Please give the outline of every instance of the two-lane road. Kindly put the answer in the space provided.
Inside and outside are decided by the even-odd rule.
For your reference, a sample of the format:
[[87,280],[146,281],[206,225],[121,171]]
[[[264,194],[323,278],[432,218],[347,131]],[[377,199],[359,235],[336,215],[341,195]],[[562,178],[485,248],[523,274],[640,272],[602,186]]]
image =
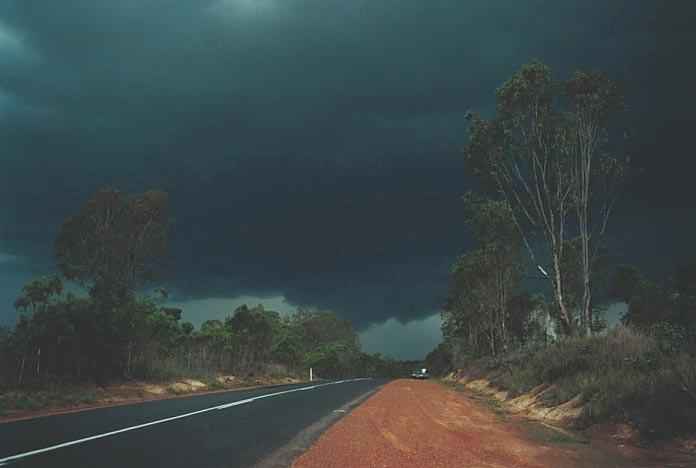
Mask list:
[[[19,467],[225,467],[248,466],[264,461],[286,450],[287,444],[304,434],[313,434],[332,418],[334,412],[384,384],[384,379],[357,379],[341,381],[327,381],[245,391],[227,392],[147,402],[0,424],[0,464]],[[289,461],[281,456],[281,463]]]

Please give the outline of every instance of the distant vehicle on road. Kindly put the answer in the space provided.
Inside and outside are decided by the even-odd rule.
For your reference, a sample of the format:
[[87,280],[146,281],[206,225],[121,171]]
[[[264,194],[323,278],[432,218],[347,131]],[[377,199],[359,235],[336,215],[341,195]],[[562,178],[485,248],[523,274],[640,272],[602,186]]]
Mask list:
[[429,375],[426,371],[426,369],[421,369],[423,370],[418,370],[411,373],[410,378],[413,379],[429,379]]

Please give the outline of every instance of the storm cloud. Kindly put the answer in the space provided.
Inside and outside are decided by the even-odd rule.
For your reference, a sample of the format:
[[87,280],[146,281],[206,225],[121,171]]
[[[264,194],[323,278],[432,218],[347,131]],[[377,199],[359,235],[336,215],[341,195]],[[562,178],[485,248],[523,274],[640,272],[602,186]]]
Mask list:
[[[128,193],[154,187],[167,191],[177,226],[173,239],[176,274],[169,280],[178,303],[246,297],[282,298],[289,304],[330,308],[362,330],[394,318],[398,324],[427,318],[440,308],[451,264],[469,245],[459,196],[474,186],[460,158],[466,139],[465,113],[470,107],[492,112],[495,88],[533,56],[546,61],[560,78],[577,68],[601,67],[626,90],[630,108],[621,125],[638,128],[639,143],[634,150],[635,169],[609,237],[613,255],[665,275],[686,253],[693,254],[693,193],[689,183],[695,164],[687,139],[694,66],[687,53],[693,40],[685,2],[645,1],[315,1],[245,0],[5,1],[0,5],[0,255],[23,260],[0,263],[0,281],[14,285],[25,275],[51,271],[51,243],[63,222],[96,190],[110,184]],[[15,295],[0,287],[0,314],[5,314]],[[657,261],[645,249],[655,244],[670,246]],[[654,215],[660,226],[642,221]]]

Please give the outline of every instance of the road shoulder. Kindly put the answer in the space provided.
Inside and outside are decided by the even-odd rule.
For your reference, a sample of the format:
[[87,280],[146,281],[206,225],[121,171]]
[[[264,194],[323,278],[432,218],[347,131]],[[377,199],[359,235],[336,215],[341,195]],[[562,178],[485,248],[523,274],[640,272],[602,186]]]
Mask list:
[[[364,403],[338,422],[322,436],[312,448],[294,462],[293,467],[393,466],[416,467],[439,466],[537,467],[616,466],[666,466],[660,462],[643,457],[635,458],[608,452],[587,444],[557,444],[535,437],[506,416],[497,413],[461,392],[434,382],[398,380],[390,383]],[[677,464],[669,466],[687,466]]]
[[355,408],[362,404],[383,388],[383,385],[367,392],[355,399],[341,406],[293,437],[289,442],[258,462],[254,466],[258,468],[267,468],[286,467],[291,465],[293,461],[308,451],[317,441],[323,434],[337,423]]

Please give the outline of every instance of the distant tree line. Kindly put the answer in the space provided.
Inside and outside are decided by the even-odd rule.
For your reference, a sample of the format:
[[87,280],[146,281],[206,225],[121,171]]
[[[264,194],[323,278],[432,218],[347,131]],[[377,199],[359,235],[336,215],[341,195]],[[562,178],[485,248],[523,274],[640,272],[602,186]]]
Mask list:
[[[171,252],[168,246],[168,237],[175,224],[168,211],[166,194],[158,190],[125,196],[114,188],[105,188],[96,193],[77,214],[65,222],[54,245],[56,262],[61,274],[37,279],[24,286],[15,304],[19,317],[12,329],[0,328],[0,376],[8,385],[57,379],[104,381],[117,378],[182,376],[193,373],[230,373],[241,376],[266,372],[270,365],[282,366],[287,372],[304,375],[311,366],[318,377],[399,376],[404,372],[401,364],[391,359],[363,353],[356,333],[352,326],[328,311],[303,309],[284,316],[259,306],[252,308],[241,306],[223,320],[208,320],[197,331],[191,323],[182,322],[182,309],[159,306],[155,300],[141,292],[164,278],[171,269]],[[65,280],[73,281],[83,288],[85,294],[62,293]],[[166,297],[166,289],[158,287],[157,292]]]

